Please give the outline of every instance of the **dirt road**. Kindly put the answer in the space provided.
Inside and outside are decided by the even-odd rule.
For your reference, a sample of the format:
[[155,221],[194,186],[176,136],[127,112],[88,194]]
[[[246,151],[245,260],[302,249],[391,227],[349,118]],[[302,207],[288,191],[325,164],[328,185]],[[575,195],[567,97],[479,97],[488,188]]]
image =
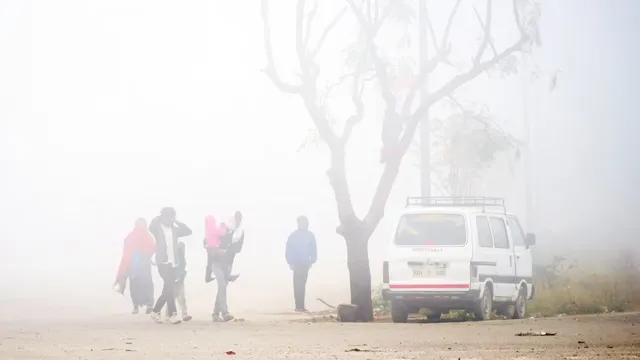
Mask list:
[[[421,324],[417,323],[403,324],[380,323],[370,324],[307,323],[293,322],[286,315],[260,318],[235,323],[215,324],[203,319],[179,325],[154,324],[145,316],[120,315],[101,319],[32,321],[15,322],[0,324],[0,359],[233,359],[468,359],[640,359],[640,314],[615,314],[610,315],[510,321]],[[556,336],[540,337],[515,337],[515,333],[528,331],[558,332]],[[224,354],[232,349],[236,355]]]

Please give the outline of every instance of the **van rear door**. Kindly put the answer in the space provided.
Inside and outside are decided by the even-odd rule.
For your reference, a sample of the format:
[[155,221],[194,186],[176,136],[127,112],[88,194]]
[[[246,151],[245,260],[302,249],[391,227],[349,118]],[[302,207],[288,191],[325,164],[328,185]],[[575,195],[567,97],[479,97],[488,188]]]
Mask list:
[[390,291],[415,292],[456,292],[469,290],[471,273],[470,264],[472,253],[472,246],[468,234],[468,218],[462,213],[431,213],[404,214],[401,218],[389,248],[388,257],[389,287]]

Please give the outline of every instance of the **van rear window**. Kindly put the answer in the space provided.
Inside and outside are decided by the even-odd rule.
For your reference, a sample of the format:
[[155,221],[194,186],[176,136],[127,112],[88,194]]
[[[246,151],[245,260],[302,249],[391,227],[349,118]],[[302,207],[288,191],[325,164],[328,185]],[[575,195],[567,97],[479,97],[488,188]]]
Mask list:
[[395,245],[416,246],[450,246],[463,245],[467,243],[466,232],[466,223],[463,215],[455,214],[405,214],[400,220],[395,239]]

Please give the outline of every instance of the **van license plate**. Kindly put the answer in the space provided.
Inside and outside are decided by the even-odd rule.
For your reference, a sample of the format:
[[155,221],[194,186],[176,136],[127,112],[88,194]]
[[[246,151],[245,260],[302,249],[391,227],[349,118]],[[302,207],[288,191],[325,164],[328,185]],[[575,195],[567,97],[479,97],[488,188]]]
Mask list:
[[445,277],[446,275],[446,270],[443,268],[413,268],[413,276],[416,277],[426,278],[435,277]]

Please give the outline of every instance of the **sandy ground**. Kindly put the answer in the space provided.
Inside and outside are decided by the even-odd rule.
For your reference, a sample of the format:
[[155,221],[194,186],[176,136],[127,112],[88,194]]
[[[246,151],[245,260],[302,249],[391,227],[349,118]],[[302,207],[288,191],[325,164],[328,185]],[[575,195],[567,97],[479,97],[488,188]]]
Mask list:
[[[255,315],[240,322],[221,324],[211,323],[208,318],[200,318],[180,325],[154,324],[146,315],[119,315],[87,318],[11,321],[0,324],[0,359],[272,359],[537,359],[640,359],[640,314],[626,314],[503,321],[451,323],[369,324],[343,324],[319,321],[307,321],[299,315],[278,314],[268,315]],[[537,337],[516,337],[514,333],[527,331],[557,332],[557,336]],[[232,349],[236,355],[225,354]]]

